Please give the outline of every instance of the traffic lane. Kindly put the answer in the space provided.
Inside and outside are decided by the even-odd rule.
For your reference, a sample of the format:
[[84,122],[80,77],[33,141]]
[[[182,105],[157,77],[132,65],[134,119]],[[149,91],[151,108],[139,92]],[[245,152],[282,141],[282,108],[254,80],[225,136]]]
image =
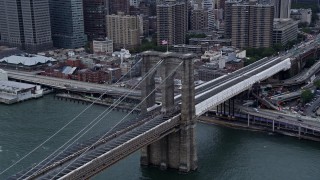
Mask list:
[[[302,116],[293,116],[285,114],[281,114],[276,112],[272,113],[270,111],[268,112],[261,111],[259,108],[258,112],[253,110],[247,109],[246,112],[252,115],[261,116],[268,119],[273,120],[289,123],[297,125],[302,125],[308,128],[319,128],[320,130],[320,121],[318,121],[306,119]],[[297,120],[300,118],[302,121]]]

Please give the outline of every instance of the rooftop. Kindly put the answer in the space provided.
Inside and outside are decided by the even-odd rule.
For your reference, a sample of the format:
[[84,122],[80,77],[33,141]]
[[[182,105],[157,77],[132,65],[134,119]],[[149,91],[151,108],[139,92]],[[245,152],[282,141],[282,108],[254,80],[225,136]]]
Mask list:
[[0,59],[0,62],[5,62],[11,64],[21,64],[27,66],[31,66],[39,64],[39,63],[42,64],[49,62],[55,62],[56,60],[50,57],[48,57],[37,55],[24,54],[20,55],[14,55]]
[[0,81],[0,91],[15,92],[26,89],[30,89],[35,87],[35,85],[28,84],[24,83],[22,83],[11,81]]

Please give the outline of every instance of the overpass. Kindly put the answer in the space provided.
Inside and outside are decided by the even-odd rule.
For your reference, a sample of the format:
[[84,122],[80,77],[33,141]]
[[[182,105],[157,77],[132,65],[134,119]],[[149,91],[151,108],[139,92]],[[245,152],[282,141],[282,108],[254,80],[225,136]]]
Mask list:
[[136,90],[131,90],[124,88],[112,86],[104,84],[99,84],[80,81],[79,81],[68,79],[57,78],[39,75],[37,75],[31,72],[19,71],[6,69],[9,78],[12,79],[29,82],[30,83],[38,84],[51,87],[57,89],[65,90],[70,91],[88,93],[93,93],[102,94],[106,92],[107,94],[114,95],[120,95],[128,93],[132,96],[140,97],[140,91]]
[[[291,57],[295,55],[291,51],[277,57],[269,58],[265,58],[240,70],[206,83],[194,88],[193,77],[193,59],[195,58],[192,54],[188,54],[145,52],[143,55],[143,63],[142,74],[145,75],[157,62],[162,61],[161,66],[159,69],[163,81],[161,85],[162,91],[162,102],[161,111],[157,110],[149,113],[147,109],[155,105],[155,91],[154,72],[145,79],[141,87],[143,99],[140,104],[143,111],[143,115],[131,120],[121,123],[113,129],[102,135],[96,137],[86,142],[75,145],[56,155],[52,158],[46,159],[34,167],[30,168],[11,177],[13,179],[86,179],[91,177],[137,150],[141,149],[141,165],[156,165],[163,169],[170,168],[178,169],[183,172],[197,169],[197,156],[195,144],[195,122],[197,117],[203,114],[210,109],[224,102],[249,88],[255,83],[263,80],[281,71],[289,69],[291,65]],[[182,94],[178,96],[174,97],[174,75],[179,73],[182,78]],[[182,104],[178,106],[175,104]]]

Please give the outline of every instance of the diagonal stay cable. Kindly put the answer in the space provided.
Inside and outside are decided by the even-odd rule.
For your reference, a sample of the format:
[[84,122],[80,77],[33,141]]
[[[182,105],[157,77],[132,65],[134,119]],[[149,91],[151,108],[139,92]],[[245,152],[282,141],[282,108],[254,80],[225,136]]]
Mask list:
[[[152,94],[164,83],[167,79],[175,73],[177,69],[181,66],[183,62],[181,62],[163,81],[159,84],[159,86],[154,88],[141,102],[137,105],[125,116],[115,125],[106,133],[108,133],[118,126],[123,120],[124,120],[138,107]],[[98,141],[92,145],[84,152],[79,156],[76,158],[68,165],[61,170],[54,176],[50,179],[53,179],[59,174],[65,170],[67,168],[74,162],[78,159],[82,157],[87,151],[96,145],[96,143],[102,140],[103,137],[101,137]]]
[[[52,135],[36,147],[28,153],[11,165],[2,171],[1,170],[0,175],[4,174],[6,172],[14,166],[21,162],[23,160],[35,151],[41,147],[50,140],[58,134],[69,125],[73,122],[84,113],[89,109],[108,92],[107,90],[101,94],[98,99],[96,99],[89,105],[85,108],[73,118],[67,123]],[[131,70],[132,69],[143,59],[140,59],[126,74],[119,79],[116,83],[120,82]]]
[[[39,165],[43,162],[48,159],[61,149],[66,145],[69,144],[64,150],[68,149],[68,148],[76,142],[82,137],[91,129],[103,119],[119,105],[123,100],[129,96],[131,92],[128,92],[128,93],[122,96],[118,99],[108,108],[101,113],[92,121],[84,128],[75,135],[51,154],[46,158],[39,163],[37,164]],[[131,91],[134,91],[149,75],[149,74],[153,73],[156,69],[163,61],[159,61],[150,71],[148,71],[142,79]],[[71,141],[84,131],[85,130],[86,130],[84,134],[83,134],[76,139],[70,144],[68,143]],[[22,175],[19,179],[21,178],[31,171],[38,166],[35,166],[27,172]],[[52,162],[52,160],[51,160],[41,167],[45,167],[48,164]],[[62,151],[56,155],[55,156],[55,157],[61,154],[64,151]],[[94,123],[87,131],[86,129],[93,123]],[[31,175],[38,173],[38,171]],[[96,120],[99,119],[98,121]]]

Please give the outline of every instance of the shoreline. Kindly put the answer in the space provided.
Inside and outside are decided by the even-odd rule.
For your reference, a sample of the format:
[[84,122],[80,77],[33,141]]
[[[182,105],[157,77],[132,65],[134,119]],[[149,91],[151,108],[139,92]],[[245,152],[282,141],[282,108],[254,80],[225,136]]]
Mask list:
[[248,126],[245,124],[235,120],[234,119],[232,123],[232,120],[228,121],[222,120],[217,119],[219,118],[213,117],[200,116],[197,121],[200,123],[207,124],[215,125],[219,126],[224,127],[241,130],[245,130],[255,132],[267,133],[271,133],[289,136],[290,137],[294,137],[300,139],[310,140],[313,141],[320,142],[320,136],[319,138],[307,136],[302,134],[301,133],[300,138],[298,134],[283,131],[279,129],[275,129],[273,132],[271,127],[271,129],[266,127],[260,127],[256,125],[250,124],[250,126]]

